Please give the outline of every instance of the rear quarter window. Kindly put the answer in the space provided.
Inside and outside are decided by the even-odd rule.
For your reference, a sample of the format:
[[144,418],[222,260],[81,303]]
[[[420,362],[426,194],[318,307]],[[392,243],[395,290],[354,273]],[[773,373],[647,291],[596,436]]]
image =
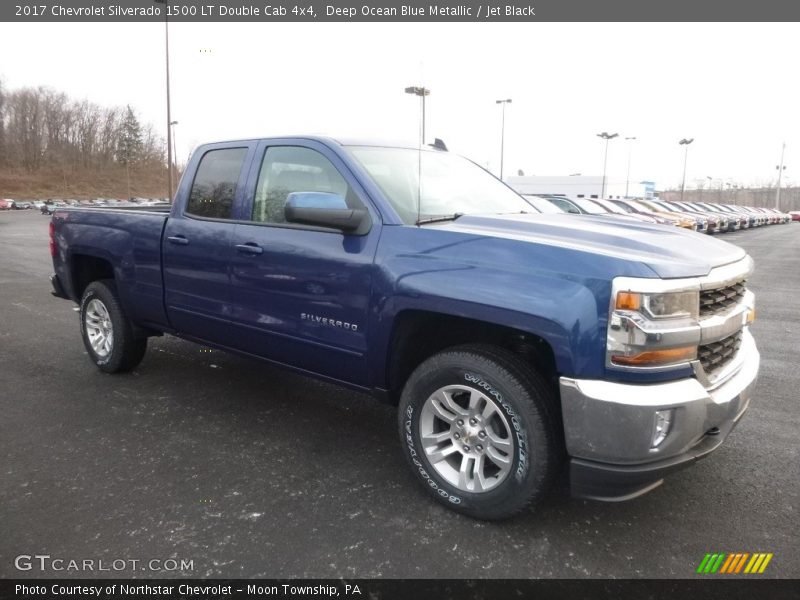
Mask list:
[[247,152],[247,148],[227,148],[208,151],[200,161],[192,186],[186,210],[188,214],[207,218],[220,219],[231,219],[237,184]]

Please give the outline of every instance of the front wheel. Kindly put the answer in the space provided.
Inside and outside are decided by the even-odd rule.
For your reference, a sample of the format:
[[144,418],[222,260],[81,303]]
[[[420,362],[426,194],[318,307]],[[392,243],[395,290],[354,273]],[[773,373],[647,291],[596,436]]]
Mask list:
[[114,282],[110,280],[103,280],[90,283],[84,292],[80,306],[81,332],[84,344],[89,356],[98,368],[107,373],[125,372],[133,369],[140,363],[146,351],[147,339],[135,336],[130,322],[122,309]]
[[495,520],[511,517],[534,504],[549,488],[559,465],[560,455],[557,449],[557,430],[552,393],[541,377],[517,356],[500,348],[476,345],[458,347],[437,354],[423,362],[412,374],[404,388],[400,403],[399,424],[403,447],[414,474],[436,500],[454,510],[480,519]]

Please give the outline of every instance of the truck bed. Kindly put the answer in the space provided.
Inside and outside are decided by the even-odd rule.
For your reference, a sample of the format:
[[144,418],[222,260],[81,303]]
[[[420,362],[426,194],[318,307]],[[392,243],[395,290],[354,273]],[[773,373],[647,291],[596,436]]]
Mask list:
[[139,324],[166,327],[168,323],[163,302],[163,284],[161,268],[161,242],[163,230],[171,207],[87,207],[58,209],[53,216],[54,232],[62,250],[55,258],[56,274],[66,294],[77,303],[80,299],[75,290],[79,288],[75,279],[81,276],[81,266],[98,259],[106,261],[114,266],[113,276],[126,309]]

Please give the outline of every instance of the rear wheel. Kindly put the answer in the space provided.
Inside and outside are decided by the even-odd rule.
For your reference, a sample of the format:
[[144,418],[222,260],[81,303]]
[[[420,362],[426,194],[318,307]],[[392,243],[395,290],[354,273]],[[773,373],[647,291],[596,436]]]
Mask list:
[[399,425],[404,450],[413,472],[435,499],[452,509],[477,518],[493,520],[507,518],[533,505],[549,488],[560,462],[552,394],[540,376],[515,355],[500,348],[476,345],[458,347],[437,354],[422,363],[412,374],[405,386],[400,403]]
[[112,373],[130,371],[140,363],[146,351],[147,339],[143,337],[136,337],[130,322],[123,310],[113,280],[101,280],[90,283],[84,292],[80,306],[81,332],[85,347],[90,357],[97,367],[105,372]]

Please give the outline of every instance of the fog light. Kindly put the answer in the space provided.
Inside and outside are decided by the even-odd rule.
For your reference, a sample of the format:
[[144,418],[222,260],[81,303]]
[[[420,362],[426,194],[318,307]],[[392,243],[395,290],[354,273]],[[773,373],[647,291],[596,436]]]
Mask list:
[[667,436],[670,430],[673,419],[674,409],[668,409],[666,410],[659,410],[655,412],[655,423],[651,448],[655,448],[659,446]]

